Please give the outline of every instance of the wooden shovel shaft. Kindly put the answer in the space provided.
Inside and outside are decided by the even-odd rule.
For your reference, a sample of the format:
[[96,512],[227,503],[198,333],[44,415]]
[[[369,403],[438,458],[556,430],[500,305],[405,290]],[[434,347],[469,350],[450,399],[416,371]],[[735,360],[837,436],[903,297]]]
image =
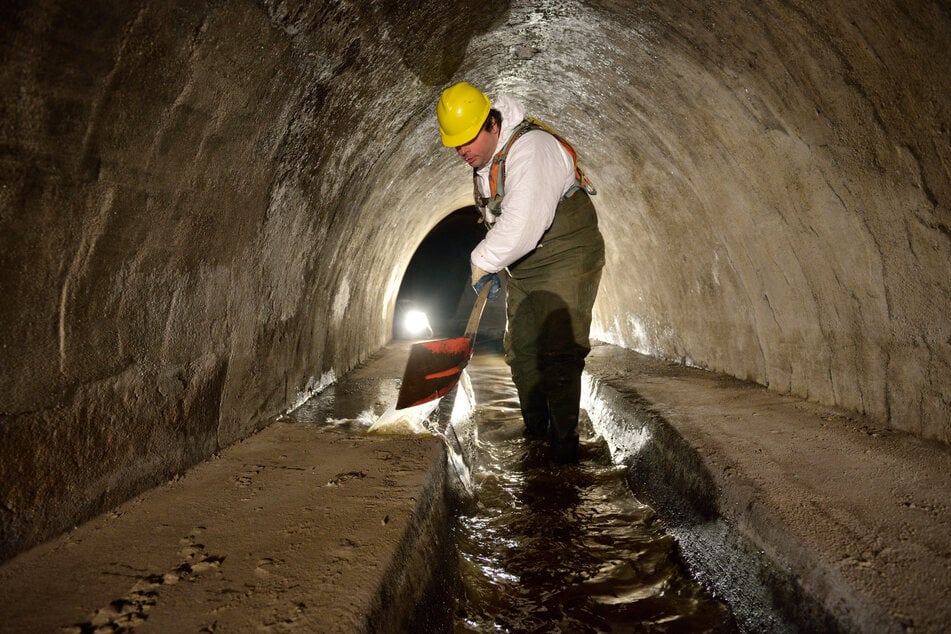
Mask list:
[[469,318],[464,336],[474,339],[477,332],[479,323],[482,315],[487,298],[491,289],[491,282],[484,285],[477,297]]

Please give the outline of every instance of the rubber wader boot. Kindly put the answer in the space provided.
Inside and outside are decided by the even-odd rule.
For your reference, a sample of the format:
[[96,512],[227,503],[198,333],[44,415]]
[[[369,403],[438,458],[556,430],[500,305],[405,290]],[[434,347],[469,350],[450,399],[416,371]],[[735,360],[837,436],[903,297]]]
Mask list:
[[554,431],[556,425],[562,428],[576,429],[578,421],[578,415],[571,417],[562,417],[553,420],[552,431],[550,435],[550,445],[552,457],[558,464],[572,464],[578,462],[578,457],[579,437],[575,431],[570,432],[567,437],[557,438],[558,433]]
[[551,422],[548,436],[552,454],[555,461],[563,464],[577,462],[579,439],[577,428],[579,419],[581,388],[581,375],[584,363],[582,359],[564,359],[560,362],[545,369],[549,407],[551,412]]
[[577,429],[584,358],[590,349],[589,338],[591,315],[604,262],[604,243],[597,226],[597,215],[588,195],[581,191],[559,203],[552,223],[535,249],[510,266],[506,301],[507,323],[505,341],[506,361],[512,369],[512,377],[518,389],[527,435],[543,432],[547,418],[547,434],[554,458],[561,463],[577,461],[578,436]]
[[522,407],[521,412],[525,426],[523,432],[523,437],[531,439],[546,439],[549,429],[549,423],[550,415],[546,406],[544,410],[536,409],[528,409]]

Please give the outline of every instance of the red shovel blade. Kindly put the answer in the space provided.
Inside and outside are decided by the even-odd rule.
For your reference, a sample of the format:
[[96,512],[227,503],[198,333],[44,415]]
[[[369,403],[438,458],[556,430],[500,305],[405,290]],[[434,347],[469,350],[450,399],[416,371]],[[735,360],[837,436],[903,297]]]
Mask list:
[[396,409],[401,409],[418,405],[445,396],[456,384],[473,353],[473,340],[469,337],[438,340],[414,344],[411,348],[397,400]]

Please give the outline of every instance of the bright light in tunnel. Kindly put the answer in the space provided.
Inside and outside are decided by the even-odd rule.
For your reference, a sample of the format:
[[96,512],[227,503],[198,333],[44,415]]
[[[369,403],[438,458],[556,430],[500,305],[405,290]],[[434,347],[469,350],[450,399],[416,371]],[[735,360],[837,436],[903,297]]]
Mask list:
[[404,327],[407,333],[413,336],[417,336],[427,332],[432,335],[432,330],[427,315],[422,311],[415,309],[407,311],[404,317]]

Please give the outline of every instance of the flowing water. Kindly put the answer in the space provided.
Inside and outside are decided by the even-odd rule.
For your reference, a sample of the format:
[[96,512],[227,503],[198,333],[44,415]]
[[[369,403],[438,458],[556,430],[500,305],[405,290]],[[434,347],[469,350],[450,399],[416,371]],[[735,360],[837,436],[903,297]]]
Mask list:
[[585,416],[581,431],[580,464],[559,466],[549,460],[544,442],[523,439],[517,398],[508,369],[498,357],[477,356],[468,369],[478,405],[471,417],[476,447],[469,459],[474,493],[458,517],[456,533],[464,595],[457,609],[455,632],[729,632],[737,630],[728,608],[712,597],[688,576],[676,556],[674,540],[664,533],[653,510],[635,500],[627,484],[624,468],[612,465],[606,444],[595,436]]
[[451,425],[436,430],[435,404],[393,412],[399,382],[346,379],[311,399],[288,418],[294,421],[320,421],[348,432],[403,433],[433,432],[443,437],[449,450],[450,479],[459,493],[460,503],[454,531],[460,577],[461,594],[455,601],[453,630],[457,633],[514,632],[734,632],[737,628],[728,608],[691,579],[677,557],[674,539],[665,533],[655,513],[632,496],[623,467],[613,465],[608,448],[582,415],[580,461],[578,465],[557,465],[549,460],[545,442],[524,439],[516,392],[508,368],[498,354],[476,354],[460,382],[452,403]]

